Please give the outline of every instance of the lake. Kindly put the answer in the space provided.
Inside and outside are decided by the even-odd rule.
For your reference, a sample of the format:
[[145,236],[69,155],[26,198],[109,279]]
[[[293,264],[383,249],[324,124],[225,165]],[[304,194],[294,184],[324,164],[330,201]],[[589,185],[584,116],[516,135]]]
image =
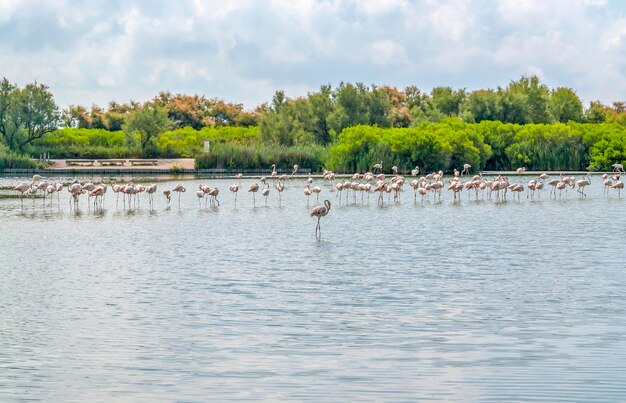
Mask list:
[[[66,189],[45,208],[42,200],[0,199],[0,400],[95,401],[213,401],[236,400],[291,401],[617,401],[626,399],[626,263],[625,243],[626,201],[615,193],[604,198],[599,177],[595,177],[582,200],[574,190],[555,200],[545,188],[540,198],[500,201],[468,199],[464,191],[459,202],[452,202],[452,193],[444,190],[441,203],[414,201],[412,188],[406,186],[399,203],[377,205],[375,193],[361,205],[361,199],[338,202],[337,193],[324,186],[319,198],[333,203],[329,215],[321,219],[322,240],[316,241],[314,217],[303,193],[304,178],[288,181],[280,203],[273,185],[266,207],[259,192],[255,209],[248,189],[254,179],[242,179],[236,207],[228,189],[235,179],[192,179],[181,181],[188,190],[167,207],[161,190],[179,182],[159,182],[153,210],[143,194],[139,206],[128,210],[109,189],[102,209],[94,209],[82,195],[78,209],[71,209]],[[220,188],[220,207],[199,205],[195,193],[200,183]],[[24,178],[3,177],[0,186],[16,184]],[[512,178],[525,184],[529,178]]]

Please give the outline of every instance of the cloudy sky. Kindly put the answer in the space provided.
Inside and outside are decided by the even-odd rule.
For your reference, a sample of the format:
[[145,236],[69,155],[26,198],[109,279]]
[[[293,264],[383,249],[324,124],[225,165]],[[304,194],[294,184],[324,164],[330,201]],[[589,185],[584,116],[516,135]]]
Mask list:
[[109,101],[147,100],[163,90],[221,98],[230,102],[241,102],[249,109],[269,100],[277,89],[285,90],[289,97],[301,96],[328,83],[335,85],[342,81],[402,87],[413,84],[426,91],[441,85],[471,89],[501,87],[525,74],[536,74],[550,87],[565,86],[574,88],[584,101],[600,100],[606,103],[626,99],[626,1],[618,0],[218,0],[79,1],[0,0],[0,75],[21,86],[34,80],[49,85],[60,107],[74,104],[106,106]]

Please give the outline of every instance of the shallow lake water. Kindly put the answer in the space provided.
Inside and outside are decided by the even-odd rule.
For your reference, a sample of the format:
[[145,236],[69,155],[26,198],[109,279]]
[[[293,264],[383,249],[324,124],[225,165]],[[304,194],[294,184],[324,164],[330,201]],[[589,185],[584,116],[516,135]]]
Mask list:
[[[361,205],[360,197],[339,203],[336,192],[324,187],[319,199],[332,201],[331,212],[321,220],[322,241],[315,240],[315,218],[308,216],[316,196],[307,207],[303,179],[289,181],[280,201],[273,186],[267,205],[257,193],[255,209],[248,187],[254,180],[242,179],[236,209],[228,188],[235,180],[197,179],[182,181],[188,190],[167,207],[160,190],[177,182],[161,182],[151,210],[144,194],[139,205],[128,210],[109,189],[102,209],[94,209],[83,196],[77,209],[70,209],[67,190],[45,208],[42,200],[0,199],[0,400],[95,401],[221,401],[226,400],[305,401],[618,401],[626,399],[626,199],[603,195],[599,177],[595,177],[582,200],[575,191],[555,200],[545,188],[540,198],[500,201],[462,198],[456,203],[446,190],[440,203],[413,201],[413,192],[407,185],[399,203],[377,205],[375,193]],[[195,191],[200,183],[220,188],[220,207],[199,206]],[[19,183],[23,178],[0,178],[0,186]]]

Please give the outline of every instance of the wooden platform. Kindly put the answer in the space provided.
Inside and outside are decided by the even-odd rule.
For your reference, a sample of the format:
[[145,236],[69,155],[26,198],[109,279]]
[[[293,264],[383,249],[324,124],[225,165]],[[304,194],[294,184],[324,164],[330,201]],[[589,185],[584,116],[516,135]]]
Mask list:
[[142,165],[158,165],[159,161],[158,159],[129,159],[128,162],[130,162],[131,166]]
[[76,165],[85,166],[93,166],[96,161],[95,159],[66,159],[65,161],[68,166]]

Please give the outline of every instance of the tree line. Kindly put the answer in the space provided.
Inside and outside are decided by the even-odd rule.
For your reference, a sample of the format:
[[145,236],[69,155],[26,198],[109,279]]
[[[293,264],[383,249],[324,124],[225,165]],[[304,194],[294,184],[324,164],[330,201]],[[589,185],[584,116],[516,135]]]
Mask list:
[[[271,148],[293,151],[289,155],[302,156],[298,149],[314,150],[311,162],[351,170],[364,164],[362,149],[357,160],[351,161],[349,155],[339,152],[348,142],[363,143],[359,136],[376,138],[383,152],[388,137],[414,136],[410,133],[426,133],[439,139],[443,149],[465,147],[464,142],[452,141],[450,131],[464,132],[468,130],[480,133],[493,155],[465,159],[484,167],[507,168],[511,165],[531,165],[536,162],[528,153],[546,153],[545,148],[525,146],[520,133],[535,131],[554,137],[553,141],[541,143],[565,157],[568,152],[567,133],[561,128],[585,127],[587,131],[594,124],[604,128],[626,126],[626,103],[614,102],[609,106],[596,101],[585,108],[574,90],[566,87],[549,88],[535,76],[523,76],[504,87],[471,91],[446,87],[436,87],[425,93],[415,86],[398,89],[394,87],[344,83],[334,87],[327,85],[302,97],[290,98],[282,91],[277,91],[270,101],[246,112],[242,105],[200,95],[173,94],[165,91],[145,102],[109,103],[107,107],[72,105],[61,111],[47,86],[36,83],[21,88],[4,78],[0,87],[0,149],[20,154],[47,151],[58,157],[70,156],[119,157],[133,155],[155,157],[202,156],[202,141],[211,140],[220,144],[212,157],[203,156],[204,164],[232,165],[235,161],[228,155],[250,155],[246,148],[252,149],[257,157],[249,157],[249,165],[264,159],[258,156],[261,144],[269,154]],[[574,149],[585,154],[579,160],[549,165],[598,167],[606,165],[590,155],[603,147],[589,141],[581,141],[582,146]],[[609,141],[605,136],[596,140],[609,143],[613,154],[602,151],[609,162],[622,162],[623,155],[613,138]],[[434,165],[445,167],[455,163],[458,153],[454,152]],[[491,124],[508,128],[486,136],[481,129]],[[225,156],[221,161],[214,160],[220,152]]]

